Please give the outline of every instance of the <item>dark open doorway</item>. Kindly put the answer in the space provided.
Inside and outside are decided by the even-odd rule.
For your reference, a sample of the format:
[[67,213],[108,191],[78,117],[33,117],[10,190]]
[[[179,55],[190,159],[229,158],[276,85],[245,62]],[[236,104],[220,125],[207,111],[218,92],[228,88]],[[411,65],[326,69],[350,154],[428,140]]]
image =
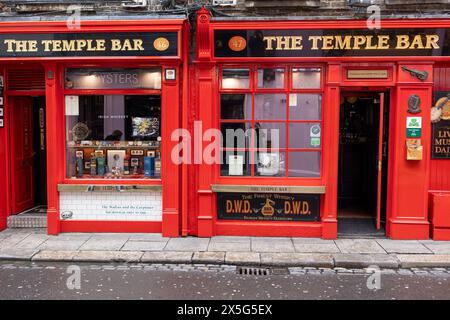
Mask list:
[[34,97],[30,96],[14,96],[10,98],[11,139],[10,143],[11,149],[11,215],[24,214],[38,214],[45,215],[47,208],[47,176],[46,143],[45,97],[39,96]]
[[339,169],[338,186],[338,235],[343,236],[385,236],[384,230],[386,217],[386,200],[388,157],[389,109],[389,92],[359,93],[349,93],[341,94],[340,119]]

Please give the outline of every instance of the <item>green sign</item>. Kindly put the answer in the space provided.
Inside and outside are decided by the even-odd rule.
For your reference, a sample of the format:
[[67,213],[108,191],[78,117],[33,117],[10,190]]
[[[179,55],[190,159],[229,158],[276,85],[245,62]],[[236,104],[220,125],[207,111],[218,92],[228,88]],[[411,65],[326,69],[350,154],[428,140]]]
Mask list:
[[407,128],[407,130],[406,134],[407,138],[420,138],[422,136],[421,131],[422,133],[422,129],[420,128]]

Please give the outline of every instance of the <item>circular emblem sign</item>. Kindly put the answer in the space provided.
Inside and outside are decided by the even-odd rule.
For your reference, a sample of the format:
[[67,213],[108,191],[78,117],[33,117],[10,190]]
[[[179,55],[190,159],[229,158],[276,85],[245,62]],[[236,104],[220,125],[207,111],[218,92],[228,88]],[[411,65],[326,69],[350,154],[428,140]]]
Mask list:
[[169,47],[169,42],[166,38],[162,37],[158,37],[160,38],[155,39],[153,43],[154,47],[157,51],[164,51],[168,49]]
[[245,39],[241,36],[233,36],[229,41],[228,43],[229,47],[232,51],[238,52],[244,50],[246,47],[247,43]]

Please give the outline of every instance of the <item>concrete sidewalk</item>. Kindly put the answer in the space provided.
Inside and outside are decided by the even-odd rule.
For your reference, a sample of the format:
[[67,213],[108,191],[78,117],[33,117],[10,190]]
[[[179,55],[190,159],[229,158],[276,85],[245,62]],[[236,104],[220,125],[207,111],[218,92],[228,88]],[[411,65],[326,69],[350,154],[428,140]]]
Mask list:
[[450,267],[450,242],[422,241],[397,241],[386,239],[350,239],[328,240],[313,238],[228,237],[222,236],[210,238],[164,238],[159,234],[122,234],[88,233],[70,233],[53,236],[47,235],[44,229],[8,229],[0,233],[0,260],[59,261],[88,262],[172,263],[201,264],[221,264],[260,266],[333,268],[337,267],[348,268],[363,268],[373,265],[383,268]]

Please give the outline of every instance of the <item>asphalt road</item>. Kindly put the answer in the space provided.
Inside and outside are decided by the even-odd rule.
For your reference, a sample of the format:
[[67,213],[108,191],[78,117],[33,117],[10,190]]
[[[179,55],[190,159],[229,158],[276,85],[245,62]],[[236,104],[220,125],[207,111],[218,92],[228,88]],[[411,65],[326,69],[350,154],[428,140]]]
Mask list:
[[370,289],[367,285],[368,279],[371,275],[363,271],[338,270],[301,269],[294,273],[264,276],[244,275],[237,274],[232,267],[141,265],[103,265],[87,264],[73,265],[64,263],[56,264],[17,262],[0,262],[0,300],[17,299],[150,299],[224,299],[228,300],[239,299],[353,299],[450,299],[450,270],[418,270],[388,271],[372,274]]

